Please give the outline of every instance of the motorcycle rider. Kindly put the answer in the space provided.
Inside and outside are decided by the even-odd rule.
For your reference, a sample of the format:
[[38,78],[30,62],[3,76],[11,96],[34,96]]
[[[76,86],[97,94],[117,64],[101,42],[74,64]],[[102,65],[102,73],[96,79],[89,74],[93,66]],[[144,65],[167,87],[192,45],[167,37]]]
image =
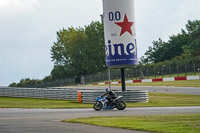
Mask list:
[[117,98],[117,96],[114,91],[108,88],[105,89],[105,94],[104,94],[100,97],[103,97],[107,95],[108,102],[107,100],[106,104],[111,106],[113,102],[113,99]]

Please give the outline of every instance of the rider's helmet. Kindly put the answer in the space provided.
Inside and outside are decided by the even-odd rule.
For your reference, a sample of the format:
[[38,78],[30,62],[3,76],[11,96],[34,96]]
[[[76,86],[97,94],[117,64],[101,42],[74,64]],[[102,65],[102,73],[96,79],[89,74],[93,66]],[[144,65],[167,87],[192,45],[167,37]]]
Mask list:
[[105,92],[110,92],[110,90],[111,89],[107,88],[106,87]]

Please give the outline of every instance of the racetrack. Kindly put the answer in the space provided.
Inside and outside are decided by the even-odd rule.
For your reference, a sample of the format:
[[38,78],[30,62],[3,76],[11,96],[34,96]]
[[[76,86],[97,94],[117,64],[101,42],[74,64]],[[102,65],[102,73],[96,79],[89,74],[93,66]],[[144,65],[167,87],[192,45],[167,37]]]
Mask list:
[[[148,92],[162,93],[166,93],[183,94],[200,95],[200,87],[175,87],[159,86],[126,86],[126,89],[129,90],[148,90]],[[85,86],[87,87],[81,86],[78,86],[74,87],[60,87],[63,88],[73,88],[82,90],[83,89],[96,89],[103,90],[108,86]],[[112,86],[112,89],[115,90],[121,90],[121,86]]]
[[[123,111],[114,110],[97,112],[92,109],[0,109],[0,133],[58,133],[100,133],[104,132],[113,133],[144,133],[146,132],[130,131],[131,130],[118,129],[103,127],[94,126],[78,124],[69,123],[61,122],[59,121],[66,119],[77,118],[97,116],[116,116],[139,115],[148,115],[171,114],[179,114],[196,113],[200,113],[200,106],[196,107],[164,107],[132,108],[128,108]],[[200,88],[188,87],[147,87],[143,87],[127,86],[127,90],[148,90],[149,92],[164,93],[189,94],[200,95]],[[105,86],[100,86],[82,87],[74,87],[77,89],[105,89]],[[112,89],[117,90],[121,90],[121,86],[113,86]]]
[[86,117],[99,116],[116,116],[139,115],[145,115],[172,114],[179,114],[196,113],[200,113],[200,107],[150,107],[148,108],[127,108],[126,110],[122,111],[114,110],[97,112],[92,109],[0,109],[0,133],[56,133],[100,133],[104,132],[115,133],[143,133],[145,132],[140,132],[120,129],[116,129],[103,127],[92,126],[88,125],[76,124],[60,122],[61,120],[66,119]]

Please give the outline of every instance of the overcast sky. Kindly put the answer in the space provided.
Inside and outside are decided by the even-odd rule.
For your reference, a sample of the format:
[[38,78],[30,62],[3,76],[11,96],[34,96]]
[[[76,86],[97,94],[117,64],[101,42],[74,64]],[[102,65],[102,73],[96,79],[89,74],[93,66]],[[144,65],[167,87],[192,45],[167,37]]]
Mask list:
[[[22,79],[27,78],[41,79],[49,75],[53,67],[53,63],[51,60],[50,50],[56,40],[56,32],[63,28],[84,26],[89,24],[93,21],[100,21],[100,15],[103,11],[102,6],[102,0],[0,0],[0,86],[6,86],[13,82],[18,82]],[[160,38],[165,41],[167,41],[169,36],[174,35],[181,32],[181,28],[185,28],[185,24],[190,20],[200,19],[200,0],[135,0],[135,8],[136,28],[138,51],[139,58],[143,55],[150,45],[152,47],[152,41]]]

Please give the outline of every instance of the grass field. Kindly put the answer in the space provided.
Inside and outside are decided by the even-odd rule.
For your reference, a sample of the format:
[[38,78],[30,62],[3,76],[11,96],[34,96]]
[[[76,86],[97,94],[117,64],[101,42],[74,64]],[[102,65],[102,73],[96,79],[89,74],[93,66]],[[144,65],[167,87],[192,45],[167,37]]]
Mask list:
[[77,119],[65,120],[65,122],[80,123],[95,125],[100,126],[111,127],[127,129],[131,130],[148,131],[153,132],[172,133],[200,133],[200,114],[186,114],[184,115],[159,115],[139,116],[128,116],[108,117],[99,117],[81,118]]
[[138,83],[128,84],[126,85],[135,86],[168,86],[183,87],[200,87],[200,80],[191,80],[189,81],[177,81],[163,82],[157,82],[143,83]]
[[75,101],[56,100],[42,99],[26,98],[16,98],[4,97],[0,97],[0,108],[89,108],[93,106],[91,104],[87,104],[85,103],[79,104]]
[[[176,81],[160,82],[151,82],[135,83],[126,83],[127,86],[167,86],[182,87],[200,87],[200,80],[185,80],[183,81]],[[121,86],[121,84],[113,84],[110,86]],[[103,86],[109,86],[107,85],[100,85]]]
[[[92,108],[93,106],[93,104],[89,104],[83,103],[80,104],[75,101],[55,100],[42,99],[24,98],[14,98],[4,97],[0,97],[0,108]],[[149,93],[149,99],[150,99],[148,103],[127,103],[127,107],[160,107],[179,106],[200,106],[200,96],[198,95],[193,95],[175,94],[171,94],[153,93]]]
[[177,106],[200,106],[200,95],[193,95],[177,94],[173,94],[157,93],[149,93],[149,102],[147,103],[127,103],[127,106],[130,107],[167,107],[174,106],[172,107]]

